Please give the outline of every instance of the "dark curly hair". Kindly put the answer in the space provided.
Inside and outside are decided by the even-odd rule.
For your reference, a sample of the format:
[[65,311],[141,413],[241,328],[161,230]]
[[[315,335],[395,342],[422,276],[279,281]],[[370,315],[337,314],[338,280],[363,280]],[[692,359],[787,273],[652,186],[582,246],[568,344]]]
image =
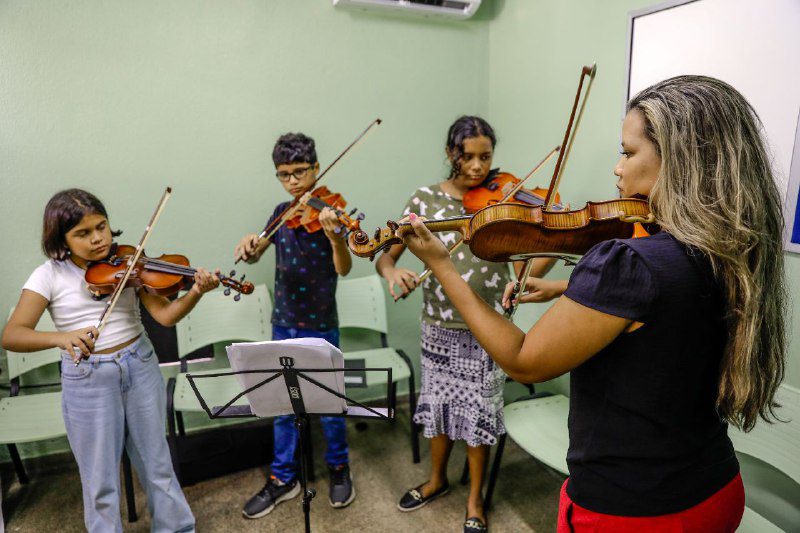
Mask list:
[[489,138],[494,149],[497,141],[495,133],[492,127],[482,118],[475,116],[467,116],[465,115],[458,118],[449,128],[448,133],[446,147],[451,160],[451,172],[447,179],[454,179],[460,172],[460,160],[463,155],[464,144],[464,140],[470,138],[485,136]]
[[288,133],[283,135],[277,140],[272,153],[272,156],[275,167],[283,164],[302,163],[317,164],[317,155],[315,149],[315,143],[313,139],[301,133]]

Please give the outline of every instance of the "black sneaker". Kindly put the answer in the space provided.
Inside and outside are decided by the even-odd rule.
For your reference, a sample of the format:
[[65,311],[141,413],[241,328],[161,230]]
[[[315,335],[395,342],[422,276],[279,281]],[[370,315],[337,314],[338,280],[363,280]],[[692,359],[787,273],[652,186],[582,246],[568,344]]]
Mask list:
[[397,506],[400,511],[407,512],[416,510],[424,506],[439,497],[446,495],[449,491],[449,484],[445,483],[441,488],[426,498],[422,494],[422,487],[424,484],[408,491],[403,495]]
[[246,503],[242,511],[243,515],[247,518],[253,519],[262,517],[268,514],[280,503],[294,498],[300,494],[301,488],[296,479],[288,483],[283,483],[274,476],[270,476],[265,486]]
[[348,506],[355,499],[355,492],[350,472],[349,465],[345,464],[344,465],[332,466],[329,465],[330,483],[329,500],[332,507],[337,508],[342,508]]

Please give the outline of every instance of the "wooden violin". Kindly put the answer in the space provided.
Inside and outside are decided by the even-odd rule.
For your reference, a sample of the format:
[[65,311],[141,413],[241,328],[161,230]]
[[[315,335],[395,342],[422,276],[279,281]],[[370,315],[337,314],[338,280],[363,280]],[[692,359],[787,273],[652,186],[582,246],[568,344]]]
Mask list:
[[[509,173],[499,172],[489,176],[485,182],[478,186],[468,190],[464,195],[462,200],[465,211],[469,214],[473,214],[485,207],[501,203],[515,203],[527,205],[544,205],[548,189],[537,187],[530,189],[519,188],[517,191],[513,191],[522,180]],[[560,202],[560,196],[556,195],[555,202]],[[560,209],[561,205],[554,205],[555,209]]]
[[[156,258],[148,257],[142,253],[128,276],[125,287],[141,287],[149,293],[165,296],[173,295],[186,286],[187,282],[193,278],[197,270],[190,266],[189,260],[185,256],[176,254],[164,254]],[[100,299],[113,293],[122,279],[129,262],[136,250],[134,246],[113,244],[109,257],[102,261],[91,263],[86,270],[85,277],[88,287],[95,299]],[[233,279],[236,271],[232,271],[230,276],[217,275],[222,285],[226,287],[225,292],[227,296],[231,290],[238,292],[233,299],[238,301],[241,294],[251,294],[255,288],[252,283],[244,280],[244,274],[239,280]]]
[[286,226],[293,229],[303,226],[310,234],[323,228],[318,216],[324,208],[330,208],[334,210],[341,225],[337,230],[341,232],[341,227],[345,228],[346,232],[356,231],[360,229],[360,221],[366,217],[363,212],[352,218],[358,210],[354,208],[348,213],[343,212],[347,203],[341,194],[330,192],[326,186],[320,186],[312,191],[307,197],[299,199],[301,206],[295,212],[294,216],[285,222]]
[[[652,223],[654,219],[647,201],[639,199],[619,199],[600,202],[588,202],[584,208],[578,210],[548,211],[539,206],[503,203],[489,206],[479,211],[475,215],[423,221],[431,232],[460,232],[474,255],[487,261],[498,262],[525,260],[533,256],[583,255],[594,245],[605,240],[632,237],[635,223]],[[402,243],[402,237],[414,231],[409,223],[400,224],[388,220],[387,227],[378,229],[372,238],[365,232],[360,230],[349,235],[350,250],[357,256],[373,259],[377,253],[393,245]]]

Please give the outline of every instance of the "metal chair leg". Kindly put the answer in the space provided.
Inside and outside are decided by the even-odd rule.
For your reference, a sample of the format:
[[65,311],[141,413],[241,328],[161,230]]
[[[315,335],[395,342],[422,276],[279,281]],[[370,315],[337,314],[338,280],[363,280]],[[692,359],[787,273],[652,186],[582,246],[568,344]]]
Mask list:
[[[390,409],[394,412],[396,411],[397,403],[397,382],[392,382],[390,386]],[[393,417],[390,422],[391,425],[395,425],[396,421],[396,417]]]
[[408,382],[410,428],[411,432],[412,455],[413,463],[420,463],[419,428],[413,419],[417,406],[416,401],[415,380],[414,380],[413,372],[409,375]]
[[176,413],[174,409],[174,391],[176,382],[174,378],[170,378],[167,383],[167,411],[166,416],[167,422],[168,436],[167,440],[175,473],[178,480],[181,481],[181,475],[178,436],[176,429]]
[[130,459],[128,455],[127,450],[123,450],[122,462],[123,470],[125,491],[128,520],[129,523],[135,523],[138,519],[135,498],[131,465]]
[[29,480],[17,448],[15,444],[8,444],[7,447],[13,463],[17,476],[19,480],[20,484],[27,484]]
[[488,514],[493,496],[501,462],[506,440],[506,434],[502,434],[499,440],[491,468],[486,493],[484,500],[484,512]]
[[186,435],[185,430],[184,420],[183,417],[182,412],[176,410],[175,415],[177,423],[178,432],[181,437],[183,437]]

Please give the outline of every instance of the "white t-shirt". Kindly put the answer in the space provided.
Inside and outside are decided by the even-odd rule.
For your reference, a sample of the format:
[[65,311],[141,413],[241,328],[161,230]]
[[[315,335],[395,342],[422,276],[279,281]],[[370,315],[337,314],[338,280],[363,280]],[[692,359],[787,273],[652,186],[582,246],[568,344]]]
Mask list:
[[[84,279],[85,271],[76,265],[69,259],[58,261],[51,259],[35,269],[22,288],[38,293],[48,300],[48,309],[57,331],[70,331],[85,327],[96,326],[106,307],[107,299],[97,301],[93,300]],[[134,288],[126,288],[123,292],[110,315],[94,349],[98,351],[116,346],[141,334],[144,330],[141,321],[137,296]]]

